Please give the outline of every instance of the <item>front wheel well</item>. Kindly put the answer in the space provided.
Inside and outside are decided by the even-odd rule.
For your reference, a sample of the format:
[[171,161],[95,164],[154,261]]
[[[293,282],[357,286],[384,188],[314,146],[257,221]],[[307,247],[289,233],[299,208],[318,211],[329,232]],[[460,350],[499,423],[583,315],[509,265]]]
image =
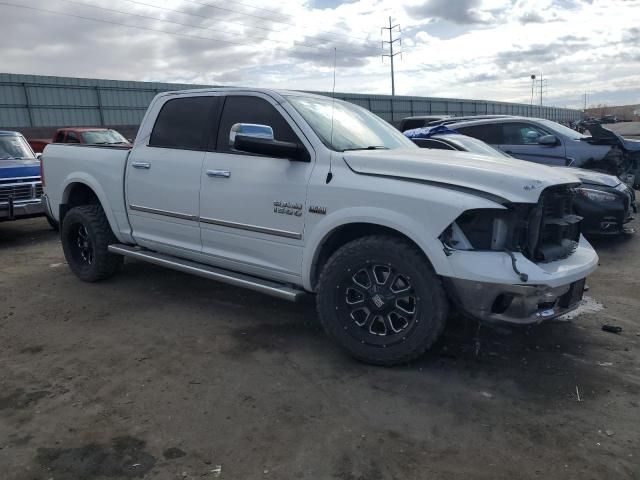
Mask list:
[[[337,227],[332,231],[326,235],[317,250],[311,269],[311,280],[312,288],[315,290],[323,267],[329,259],[339,248],[348,243],[359,238],[374,235],[385,235],[398,238],[406,241],[416,246],[421,251],[423,250],[410,238],[406,235],[392,228],[376,224],[368,223],[352,223]],[[426,255],[427,262],[430,262]]]

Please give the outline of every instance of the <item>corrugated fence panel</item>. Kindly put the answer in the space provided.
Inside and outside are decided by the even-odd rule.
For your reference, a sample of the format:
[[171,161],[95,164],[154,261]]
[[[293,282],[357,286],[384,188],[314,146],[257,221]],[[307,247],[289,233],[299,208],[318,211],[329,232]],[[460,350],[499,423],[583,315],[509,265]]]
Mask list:
[[97,109],[61,109],[33,108],[32,113],[33,121],[35,126],[48,126],[52,127],[75,126],[97,126],[101,125],[100,114]]
[[27,101],[26,99],[26,95],[24,86],[18,85],[4,85],[0,84],[0,104],[5,105],[26,105]]
[[0,125],[11,128],[23,127],[27,127],[31,126],[29,118],[29,113],[26,108],[0,107]]
[[[148,105],[158,92],[165,91],[209,87],[204,85],[193,85],[45,76],[0,73],[0,128],[25,127],[120,125],[138,125]],[[370,110],[389,122],[396,122],[407,116],[418,115],[465,115],[506,114],[541,117],[561,121],[573,121],[581,118],[581,111],[573,110],[478,100],[469,100],[407,96],[372,95],[351,93],[336,93],[334,97],[354,103]],[[315,92],[322,95],[333,96],[327,92]]]
[[103,111],[104,123],[106,125],[136,125],[140,124],[145,113],[146,109],[107,109]]
[[72,88],[68,87],[62,88],[58,87],[36,86],[27,86],[28,99],[30,104],[36,106],[85,106],[98,107],[97,91],[89,88]]

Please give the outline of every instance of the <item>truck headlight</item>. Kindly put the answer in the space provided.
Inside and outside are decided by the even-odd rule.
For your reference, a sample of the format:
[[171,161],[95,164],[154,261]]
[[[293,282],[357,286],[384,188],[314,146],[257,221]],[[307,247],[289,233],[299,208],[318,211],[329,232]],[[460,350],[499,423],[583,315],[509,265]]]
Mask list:
[[492,250],[497,251],[517,249],[520,244],[522,222],[518,221],[519,216],[514,210],[488,209],[467,210],[462,214],[441,234],[440,239],[446,247],[457,250]]
[[613,194],[598,190],[582,187],[576,189],[577,193],[593,201],[600,202],[607,202],[616,201],[617,197]]

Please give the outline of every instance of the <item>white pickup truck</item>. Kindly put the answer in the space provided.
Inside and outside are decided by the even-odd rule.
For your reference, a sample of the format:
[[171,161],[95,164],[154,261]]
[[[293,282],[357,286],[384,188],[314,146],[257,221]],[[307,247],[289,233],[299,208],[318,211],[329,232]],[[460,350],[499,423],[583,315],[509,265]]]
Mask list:
[[451,306],[481,321],[527,324],[552,319],[576,307],[582,296],[585,278],[596,268],[598,256],[579,231],[579,218],[572,214],[573,187],[580,182],[575,176],[533,163],[464,153],[420,149],[383,120],[357,105],[303,93],[248,89],[219,88],[158,94],[146,113],[132,148],[51,144],[42,155],[46,200],[51,214],[60,222],[62,244],[69,267],[81,280],[94,281],[114,275],[126,256],[292,300],[316,292],[319,316],[326,332],[354,357],[371,363],[388,365],[410,361],[425,352],[442,332]]

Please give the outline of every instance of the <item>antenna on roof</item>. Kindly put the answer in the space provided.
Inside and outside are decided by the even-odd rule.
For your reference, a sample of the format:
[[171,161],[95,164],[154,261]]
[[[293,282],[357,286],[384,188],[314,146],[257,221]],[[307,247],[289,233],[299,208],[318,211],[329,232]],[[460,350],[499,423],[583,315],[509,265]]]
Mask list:
[[[334,46],[334,61],[333,76],[332,99],[332,110],[331,121],[330,140],[330,144],[333,145],[334,116],[335,104],[335,95],[336,73],[336,66],[337,50]],[[326,179],[326,185],[330,182],[333,176],[332,171],[332,159],[333,153],[331,150],[329,160],[330,160],[329,169]]]

